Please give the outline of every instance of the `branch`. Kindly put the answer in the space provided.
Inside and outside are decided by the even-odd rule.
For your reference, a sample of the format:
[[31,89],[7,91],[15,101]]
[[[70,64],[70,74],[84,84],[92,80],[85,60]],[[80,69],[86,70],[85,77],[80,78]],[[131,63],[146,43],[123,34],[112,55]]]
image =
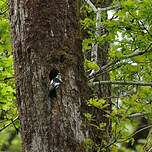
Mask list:
[[103,148],[107,148],[116,143],[121,143],[126,141],[130,139],[135,135],[140,132],[144,130],[152,127],[152,125],[150,125],[145,127],[141,129],[140,129],[131,135],[126,138],[126,139],[119,141],[118,142],[117,138],[115,139],[110,143],[106,146]]
[[150,48],[152,44],[152,41],[148,46],[146,50],[132,53],[133,54],[127,55],[122,56],[125,58],[131,58],[139,55],[143,55],[144,54],[152,51],[152,49],[150,49]]
[[2,15],[6,13],[8,9],[8,8],[2,12],[0,10],[0,15]]
[[99,76],[105,69],[114,64],[120,61],[120,60],[117,59],[117,60],[112,61],[105,65],[101,67],[99,71],[96,73],[92,73],[94,74],[90,75],[88,79],[90,80],[94,78],[95,77]]
[[86,1],[93,10],[95,12],[97,12],[97,9],[90,0],[86,0]]
[[4,130],[6,128],[12,124],[14,123],[12,122],[14,122],[20,117],[17,117],[9,123],[4,126],[4,127],[0,129],[0,132]]
[[7,77],[1,80],[0,81],[8,81],[6,80],[14,79],[14,76],[10,77]]
[[111,6],[104,8],[100,8],[97,10],[102,11],[106,11],[117,8],[119,7],[118,3],[117,5]]
[[152,86],[152,82],[148,82],[150,83],[146,82],[134,81],[101,81],[97,82],[93,82],[93,84],[100,84],[98,83],[103,84],[113,84],[126,85],[132,85],[145,86]]
[[15,125],[13,120],[11,120],[12,123],[17,133],[19,132],[19,130]]
[[[139,55],[143,55],[144,54],[152,51],[152,49],[150,49],[150,48],[152,44],[152,41],[144,51],[141,51],[135,52],[129,55],[125,55],[121,57],[123,59],[121,60],[122,59],[117,59],[113,61],[112,61],[105,65],[101,67],[99,71],[98,72],[93,74],[90,76],[89,75],[89,80],[94,79],[92,78],[100,76],[101,72],[103,71],[110,66],[117,63],[117,62],[122,61],[126,59],[134,57]],[[134,52],[136,50],[135,48]]]
[[[131,114],[125,117],[127,118],[131,118],[140,117],[150,114],[148,113],[145,112],[141,113],[137,113]],[[115,115],[119,117],[123,117],[123,115],[119,114]]]
[[86,0],[86,1],[91,8],[92,8],[95,13],[98,11],[102,12],[100,11],[106,11],[117,8],[119,5],[110,6],[105,8],[98,8],[98,10],[90,0]]
[[152,125],[149,125],[145,127],[140,129],[131,135],[127,137],[129,138],[119,141],[117,141],[117,143],[121,143],[126,141],[134,136],[138,133],[144,130],[152,127]]

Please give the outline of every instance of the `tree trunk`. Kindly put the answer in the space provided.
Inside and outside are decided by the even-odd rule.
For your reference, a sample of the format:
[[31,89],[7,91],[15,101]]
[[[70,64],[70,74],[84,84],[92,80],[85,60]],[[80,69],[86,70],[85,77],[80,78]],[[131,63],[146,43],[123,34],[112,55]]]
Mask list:
[[[110,104],[107,107],[99,111],[97,111],[97,118],[99,125],[100,123],[104,123],[106,124],[104,128],[100,132],[100,137],[98,132],[98,135],[101,140],[99,140],[102,147],[106,146],[109,141],[110,141],[111,136],[111,132],[112,126],[111,128],[112,123],[111,119],[105,116],[108,114],[107,111],[110,112],[112,111],[112,103],[110,98],[107,98],[111,96],[111,85],[109,84],[101,84],[99,83],[96,87],[96,93],[98,98],[100,99],[102,98],[106,100],[106,104]],[[104,65],[108,64],[109,60],[108,62],[109,55],[108,52],[109,48],[109,44],[110,43],[106,42],[103,44],[98,44],[97,57],[97,62],[96,62],[99,66],[100,67],[104,66]],[[96,7],[103,8],[109,6],[112,2],[112,0],[106,0],[100,1],[98,0],[94,0],[94,2],[96,5]],[[108,72],[105,72],[100,76],[94,79],[96,80],[93,81],[110,81],[110,76]],[[107,32],[105,29],[101,28],[99,29],[98,30],[100,36],[101,34],[101,36],[107,33]],[[101,19],[101,23],[103,21],[102,17]],[[100,12],[103,13],[108,13],[106,12]],[[108,149],[107,150],[108,152]]]
[[147,140],[143,148],[143,152],[151,152],[152,150],[152,129],[151,129],[148,135]]
[[[79,0],[23,0],[25,1],[17,0],[9,0],[9,8],[11,23],[11,32],[14,61],[15,78],[16,88],[16,98],[19,111],[21,138],[22,136],[22,152],[81,152],[86,151],[84,145],[85,137],[88,137],[87,129],[82,127],[82,116],[84,103],[88,96],[88,89],[86,77],[84,76],[83,61],[83,56],[81,50],[81,37],[79,19]],[[49,87],[52,75],[59,72],[63,82],[56,91],[55,97],[50,97]]]

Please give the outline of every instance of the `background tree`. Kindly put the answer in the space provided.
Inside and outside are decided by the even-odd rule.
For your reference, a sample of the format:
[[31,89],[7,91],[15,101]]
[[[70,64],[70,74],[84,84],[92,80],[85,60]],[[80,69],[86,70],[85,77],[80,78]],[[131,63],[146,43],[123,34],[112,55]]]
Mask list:
[[[105,42],[102,44],[97,42],[96,44],[97,39],[106,33],[106,29],[100,28],[100,25],[102,18],[103,13],[106,17],[107,16],[107,12],[105,12],[97,11],[99,6],[100,7],[105,7],[110,5],[111,1],[100,1],[100,6],[97,0],[93,2],[89,1],[88,0],[88,4],[94,5],[94,10],[87,13],[88,15],[82,17],[82,24],[84,24],[89,21],[88,20],[88,16],[94,21],[94,25],[88,25],[93,28],[94,32],[94,35],[92,32],[92,42],[93,42],[91,51],[88,51],[84,50],[85,57],[85,66],[89,69],[88,73],[88,77],[92,75],[99,68],[107,64],[108,62],[108,52],[109,46],[107,42]],[[96,117],[96,122],[90,122],[94,124],[92,125],[98,126],[102,126],[102,130],[94,130],[95,134],[93,140],[97,145],[101,145],[96,149],[102,149],[109,140],[111,137],[110,138],[111,126],[111,119],[105,116],[107,112],[105,111],[109,111],[113,110],[111,108],[112,104],[110,98],[107,98],[105,102],[106,108],[99,110],[99,109],[95,107],[90,114],[92,114],[95,119]],[[111,88],[110,90],[111,85],[101,85],[99,84],[95,86],[91,86],[93,95],[92,94],[92,98],[99,100],[103,98],[109,97],[111,93]],[[91,80],[92,82],[95,81],[110,80],[110,78],[109,73],[104,73],[104,74]],[[84,5],[82,5],[81,10],[82,15],[84,14],[84,10],[87,10],[87,6],[84,0]],[[87,27],[86,28],[81,31],[84,33],[92,31]],[[88,39],[86,38],[90,38],[90,34],[89,34],[85,37],[84,41],[84,45],[86,43]],[[89,62],[90,63],[92,63],[93,67],[92,71],[90,72]]]

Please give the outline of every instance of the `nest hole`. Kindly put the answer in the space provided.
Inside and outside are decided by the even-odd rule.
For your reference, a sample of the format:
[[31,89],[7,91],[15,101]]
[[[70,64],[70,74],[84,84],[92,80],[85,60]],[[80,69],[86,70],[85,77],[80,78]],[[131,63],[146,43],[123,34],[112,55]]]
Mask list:
[[59,71],[57,69],[53,68],[50,72],[49,76],[50,82],[52,80],[58,75]]

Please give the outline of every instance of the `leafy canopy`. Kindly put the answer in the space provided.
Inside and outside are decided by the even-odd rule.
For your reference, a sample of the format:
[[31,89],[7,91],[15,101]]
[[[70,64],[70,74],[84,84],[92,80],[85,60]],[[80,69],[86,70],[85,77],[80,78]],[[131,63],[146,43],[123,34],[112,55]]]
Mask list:
[[[91,7],[89,7],[85,2],[81,10],[86,16],[86,18],[83,18],[81,22],[84,30],[88,31],[88,37],[83,42],[83,51],[87,59],[87,62],[92,63],[90,67],[85,62],[86,72],[89,78],[90,70],[99,70],[101,76],[108,71],[110,75],[112,81],[132,81],[134,82],[139,81],[148,82],[152,82],[152,36],[152,1],[148,0],[123,0],[119,1],[114,1],[112,5],[118,5],[118,7],[108,12],[111,17],[107,17],[106,13],[102,11],[102,22],[100,22],[100,28],[108,31],[100,36],[95,35],[96,26],[96,16]],[[116,144],[123,142],[134,141],[131,134],[134,128],[138,122],[138,119],[133,117],[128,117],[134,114],[146,114],[145,117],[151,120],[151,111],[152,107],[151,103],[152,99],[151,91],[152,93],[152,88],[147,86],[131,85],[121,85],[112,85],[112,94],[111,99],[113,103],[113,110],[111,114],[107,112],[106,116],[112,120],[112,140],[113,144],[108,143],[111,147],[115,149]],[[93,57],[88,57],[92,50],[92,46],[96,44],[103,45],[108,42],[110,44],[109,51],[109,65],[105,68],[94,65]],[[100,101],[101,99],[94,98],[90,100],[88,105],[98,108],[101,110],[103,109]],[[87,113],[86,117],[88,117],[92,126],[92,121],[94,121],[95,116]],[[137,145],[137,151],[142,151],[141,145]],[[101,71],[94,67],[100,67]],[[100,129],[100,122],[98,126]],[[90,81],[91,85],[94,84]]]

